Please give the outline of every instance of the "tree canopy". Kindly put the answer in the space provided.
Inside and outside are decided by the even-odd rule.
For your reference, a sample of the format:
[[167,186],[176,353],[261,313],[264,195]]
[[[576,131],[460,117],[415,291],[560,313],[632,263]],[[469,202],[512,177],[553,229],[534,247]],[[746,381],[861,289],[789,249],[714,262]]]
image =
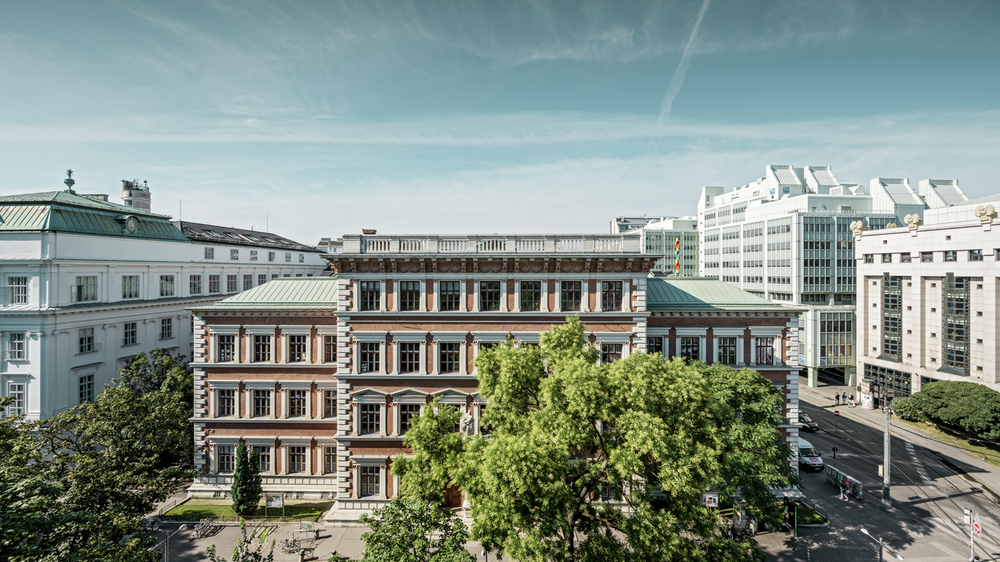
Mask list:
[[232,509],[237,515],[244,516],[251,515],[257,509],[263,494],[261,477],[259,471],[259,462],[256,454],[251,454],[245,443],[241,442],[237,447],[233,480],[231,487]]
[[362,562],[475,562],[475,558],[465,549],[468,535],[465,524],[449,511],[440,509],[427,501],[411,496],[392,499],[388,505],[375,509],[371,515],[362,515],[359,522],[371,529],[361,536],[366,545]]
[[980,438],[991,440],[1000,440],[1000,393],[983,385],[964,381],[937,381],[923,386],[921,390],[910,397],[903,409],[908,411],[916,410],[924,417],[934,422],[970,433]]
[[718,490],[724,503],[739,497],[757,518],[777,517],[777,506],[767,487],[788,487],[796,480],[788,461],[791,453],[773,424],[780,422],[781,393],[755,371],[711,367],[639,353],[610,364],[598,365],[599,350],[588,344],[582,322],[571,318],[542,336],[540,346],[512,346],[509,342],[479,355],[479,393],[488,403],[481,423],[491,428],[491,435],[463,437],[453,431],[457,413],[447,408],[427,408],[408,433],[405,444],[413,450],[412,458],[395,458],[392,470],[402,476],[402,493],[437,502],[446,486],[459,485],[471,500],[473,523],[471,534],[489,550],[523,560],[750,560],[759,555],[750,545],[731,541],[719,533],[717,512],[702,505],[702,492]]

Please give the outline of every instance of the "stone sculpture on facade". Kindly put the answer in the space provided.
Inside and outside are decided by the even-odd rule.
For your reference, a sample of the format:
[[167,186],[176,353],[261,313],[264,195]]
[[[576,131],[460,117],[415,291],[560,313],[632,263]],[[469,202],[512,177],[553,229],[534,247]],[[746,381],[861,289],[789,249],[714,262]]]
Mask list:
[[852,221],[850,224],[850,228],[852,232],[855,236],[861,236],[862,233],[868,230],[868,227],[864,223],[864,221],[859,220],[857,221]]
[[904,217],[904,221],[912,232],[918,229],[922,222],[922,221],[919,215],[914,213],[915,214],[909,214]]
[[979,218],[981,224],[988,224],[992,223],[993,219],[996,215],[995,207],[991,204],[980,205],[975,208],[974,211],[975,216]]

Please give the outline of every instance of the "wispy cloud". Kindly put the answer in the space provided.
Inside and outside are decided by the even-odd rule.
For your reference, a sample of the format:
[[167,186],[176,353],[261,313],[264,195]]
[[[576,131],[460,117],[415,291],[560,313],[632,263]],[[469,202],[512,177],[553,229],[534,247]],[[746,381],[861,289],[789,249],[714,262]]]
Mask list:
[[686,43],[679,62],[671,81],[662,103],[658,123],[660,127],[664,126],[671,113],[673,103],[683,84],[693,53],[693,49],[701,23],[711,0],[704,0],[696,18],[689,37]]

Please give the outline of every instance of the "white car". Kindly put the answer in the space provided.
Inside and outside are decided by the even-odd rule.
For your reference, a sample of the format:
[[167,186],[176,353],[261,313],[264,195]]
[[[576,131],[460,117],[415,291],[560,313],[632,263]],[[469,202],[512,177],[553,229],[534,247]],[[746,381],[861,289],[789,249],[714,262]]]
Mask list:
[[798,460],[800,467],[810,468],[816,470],[822,470],[824,467],[824,462],[820,454],[811,443],[803,439],[799,439],[798,454]]

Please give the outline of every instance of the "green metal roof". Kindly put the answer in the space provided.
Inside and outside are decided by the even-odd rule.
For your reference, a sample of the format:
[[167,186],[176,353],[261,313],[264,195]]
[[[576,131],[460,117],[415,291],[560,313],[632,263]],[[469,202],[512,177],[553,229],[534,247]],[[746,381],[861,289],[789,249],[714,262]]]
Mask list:
[[337,279],[333,277],[304,277],[302,278],[276,278],[264,284],[204,307],[191,307],[196,310],[264,309],[313,310],[319,309],[336,310],[337,304]]
[[758,310],[788,310],[788,307],[754,295],[730,284],[711,278],[658,278],[652,277],[647,280],[647,310],[653,311],[676,310],[708,310],[735,311]]
[[[170,221],[170,217],[114,203],[97,200],[64,191],[58,191],[0,197],[0,232],[37,232],[42,231],[141,239],[165,240],[187,243],[191,243]],[[137,223],[136,233],[128,233],[125,229],[125,216],[133,216]]]

